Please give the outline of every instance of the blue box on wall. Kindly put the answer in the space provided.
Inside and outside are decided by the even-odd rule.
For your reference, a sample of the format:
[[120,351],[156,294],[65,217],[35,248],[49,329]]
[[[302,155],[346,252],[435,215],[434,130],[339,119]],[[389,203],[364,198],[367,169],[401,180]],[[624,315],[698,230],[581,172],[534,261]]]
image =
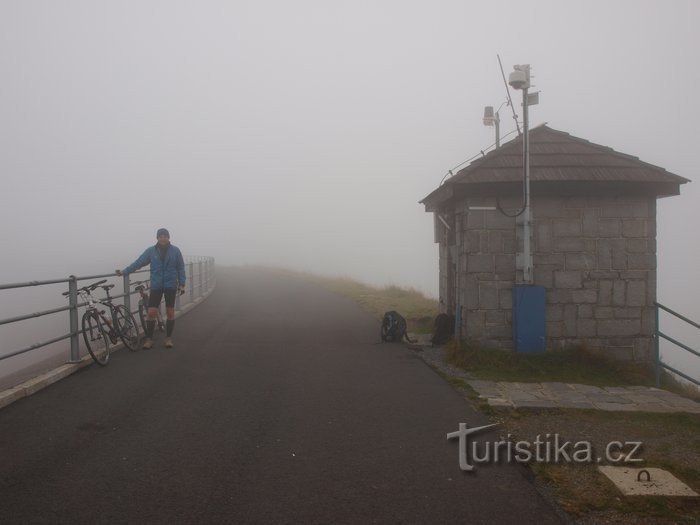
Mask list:
[[545,312],[546,296],[544,287],[529,285],[513,285],[513,340],[516,352],[529,353],[544,352],[546,348],[546,325]]

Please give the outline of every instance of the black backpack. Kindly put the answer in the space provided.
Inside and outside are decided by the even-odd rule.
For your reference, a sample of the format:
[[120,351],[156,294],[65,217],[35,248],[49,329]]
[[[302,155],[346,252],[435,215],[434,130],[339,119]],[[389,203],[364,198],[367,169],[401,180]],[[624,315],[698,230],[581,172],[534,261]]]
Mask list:
[[446,343],[454,336],[455,324],[455,317],[456,316],[444,313],[440,313],[436,318],[434,324],[434,333],[431,342],[435,345],[442,345]]
[[389,311],[384,314],[381,327],[381,337],[383,342],[399,342],[404,339],[411,343],[415,342],[408,338],[407,333],[407,326],[405,318],[395,311]]

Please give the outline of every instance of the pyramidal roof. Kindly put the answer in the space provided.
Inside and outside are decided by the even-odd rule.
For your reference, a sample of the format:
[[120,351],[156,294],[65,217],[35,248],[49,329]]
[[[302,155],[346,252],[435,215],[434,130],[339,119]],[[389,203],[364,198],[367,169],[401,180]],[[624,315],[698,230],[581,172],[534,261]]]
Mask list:
[[[530,179],[533,186],[562,187],[568,186],[585,187],[614,185],[632,190],[644,187],[658,195],[675,195],[679,193],[679,185],[690,181],[659,167],[643,162],[637,158],[548,127],[543,125],[529,130]],[[469,187],[496,187],[501,183],[523,183],[523,135],[490,152],[459,171],[420,203],[428,205],[428,201],[443,201],[454,194],[457,188],[461,188],[460,195]]]
[[[530,130],[529,150],[530,154],[530,176],[532,181],[561,181],[574,180],[607,181],[672,182],[685,183],[688,179],[669,173],[664,169],[641,161],[636,157],[617,152],[611,149],[542,125]],[[504,182],[521,180],[523,167],[522,135],[472,163],[458,172],[450,181],[455,182]]]

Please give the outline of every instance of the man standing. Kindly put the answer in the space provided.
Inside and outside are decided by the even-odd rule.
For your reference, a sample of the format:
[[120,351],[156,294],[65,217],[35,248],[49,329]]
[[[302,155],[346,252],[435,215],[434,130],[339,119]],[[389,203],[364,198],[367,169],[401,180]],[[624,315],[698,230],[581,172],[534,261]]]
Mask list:
[[167,229],[162,228],[157,231],[157,244],[146,249],[138,259],[122,270],[116,270],[117,275],[127,275],[150,263],[150,290],[148,316],[146,324],[146,337],[143,344],[144,349],[152,348],[153,344],[152,340],[157,314],[162,298],[165,297],[167,318],[165,347],[169,348],[173,347],[172,335],[175,321],[175,301],[177,290],[184,294],[186,278],[184,261],[181,251],[175,246],[170,243],[170,235]]

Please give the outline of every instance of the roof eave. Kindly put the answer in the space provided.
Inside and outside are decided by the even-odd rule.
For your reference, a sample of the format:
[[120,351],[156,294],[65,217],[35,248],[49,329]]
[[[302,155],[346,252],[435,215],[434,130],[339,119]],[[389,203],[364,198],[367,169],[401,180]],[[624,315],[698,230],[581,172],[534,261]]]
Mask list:
[[[583,196],[611,196],[615,197],[638,196],[661,198],[680,195],[680,185],[674,182],[650,182],[584,181],[531,181],[531,194],[532,198],[558,196],[564,197]],[[455,184],[448,186],[444,185],[424,199],[420,203],[425,205],[425,212],[450,211],[459,200],[478,197],[510,197],[522,195],[523,187],[522,182],[509,181],[496,183],[467,183]]]

